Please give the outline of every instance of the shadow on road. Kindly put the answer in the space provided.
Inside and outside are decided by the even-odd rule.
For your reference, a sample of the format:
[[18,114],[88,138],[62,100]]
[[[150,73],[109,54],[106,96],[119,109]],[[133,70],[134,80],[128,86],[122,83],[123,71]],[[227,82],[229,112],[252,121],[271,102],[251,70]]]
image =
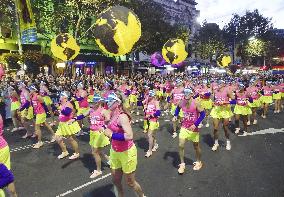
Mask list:
[[[179,155],[178,152],[174,151],[175,152],[171,152],[167,151],[168,152],[165,152],[163,159],[166,160],[168,160],[169,157],[172,158],[172,163],[173,167],[178,168],[178,166],[180,163]],[[190,158],[185,157],[185,163],[191,165],[193,165],[193,160],[189,159]]]
[[112,190],[113,190],[113,186],[112,184],[108,184],[108,185],[103,186],[95,189],[90,192],[89,192],[85,194],[83,194],[83,197],[116,197]]
[[135,140],[135,144],[141,149],[145,151],[149,150],[148,149],[148,142],[146,138],[143,137],[137,140]]

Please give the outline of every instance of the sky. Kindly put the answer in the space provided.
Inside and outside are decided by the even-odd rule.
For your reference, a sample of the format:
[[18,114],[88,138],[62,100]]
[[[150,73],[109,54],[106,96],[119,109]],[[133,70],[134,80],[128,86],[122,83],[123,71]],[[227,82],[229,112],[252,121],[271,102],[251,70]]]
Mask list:
[[258,9],[260,13],[267,17],[272,18],[272,22],[275,28],[284,29],[284,0],[195,0],[199,4],[195,7],[200,11],[200,17],[198,20],[201,24],[205,19],[209,22],[217,23],[221,28],[231,20],[232,14],[236,13],[241,15],[245,14],[246,10],[251,10]]

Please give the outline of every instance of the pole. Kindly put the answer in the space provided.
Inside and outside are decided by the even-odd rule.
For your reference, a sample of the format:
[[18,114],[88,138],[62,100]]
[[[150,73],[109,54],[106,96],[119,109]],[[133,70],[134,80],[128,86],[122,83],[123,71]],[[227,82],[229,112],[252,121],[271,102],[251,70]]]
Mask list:
[[17,5],[17,0],[14,0],[15,5],[16,19],[17,32],[18,42],[18,51],[21,56],[23,53],[21,39],[20,25],[19,18],[19,11]]

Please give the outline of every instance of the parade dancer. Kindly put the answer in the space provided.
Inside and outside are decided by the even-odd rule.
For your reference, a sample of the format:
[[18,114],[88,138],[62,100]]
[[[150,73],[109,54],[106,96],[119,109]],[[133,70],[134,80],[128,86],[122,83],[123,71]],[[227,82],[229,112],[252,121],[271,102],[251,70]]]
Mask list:
[[78,143],[76,140],[75,134],[79,132],[81,130],[80,126],[76,120],[78,119],[73,119],[74,115],[74,109],[72,104],[68,101],[69,95],[67,92],[61,92],[60,97],[60,101],[59,112],[60,110],[59,119],[59,123],[58,128],[55,134],[57,143],[58,143],[62,151],[62,152],[58,157],[58,159],[62,159],[68,156],[70,154],[69,153],[63,140],[63,138],[66,138],[67,140],[71,145],[74,152],[72,156],[69,157],[70,160],[74,160],[78,158],[79,158],[80,154],[79,153],[79,148]]
[[165,82],[163,90],[165,99],[165,104],[164,109],[166,114],[168,114],[169,109],[171,100],[171,96],[172,86],[170,81],[166,81],[166,84]]
[[248,120],[247,125],[251,125],[251,116],[252,118],[253,125],[257,125],[257,121],[256,117],[257,113],[256,113],[259,108],[260,108],[261,104],[260,99],[260,95],[259,91],[260,91],[259,87],[258,87],[256,82],[252,79],[250,82],[250,86],[247,88],[247,92],[250,98],[251,97],[253,100],[252,104],[250,101],[249,106],[250,107],[252,111],[252,115],[248,115]]
[[275,83],[272,88],[273,88],[273,92],[274,108],[274,113],[280,113],[281,109],[281,87],[279,83],[277,82],[275,82]]
[[32,122],[34,117],[33,110],[33,108],[31,104],[30,94],[26,87],[26,85],[22,82],[21,81],[19,85],[20,95],[20,99],[21,103],[20,110],[19,108],[20,114],[21,122],[25,128],[26,132],[26,134],[21,138],[26,138],[32,136],[32,132],[30,132],[29,127],[30,122]]
[[262,118],[266,119],[269,105],[273,102],[272,95],[273,95],[272,82],[270,81],[266,81],[266,85],[262,87],[262,91],[261,92],[262,94],[261,98],[260,98],[263,105],[262,107],[263,109]]
[[[3,128],[4,128],[2,116],[0,114],[0,197],[5,196],[3,191],[1,191],[1,189],[7,186],[8,189],[11,194],[12,197],[17,197],[17,195],[15,187],[14,180],[13,176],[9,170],[11,169],[10,154],[10,150],[7,141],[4,139],[3,134]],[[9,179],[5,181],[4,180],[4,179]]]
[[193,142],[193,146],[195,150],[197,161],[193,163],[194,165],[193,170],[199,170],[202,168],[201,155],[201,151],[199,143],[199,134],[198,127],[199,125],[205,117],[205,112],[198,101],[196,101],[198,100],[193,98],[193,91],[191,88],[188,88],[184,89],[184,95],[185,95],[184,99],[180,102],[175,111],[175,115],[174,118],[177,119],[179,115],[182,119],[181,120],[181,127],[179,135],[179,151],[180,163],[178,171],[179,174],[183,174],[185,170],[184,152],[185,142],[187,141],[191,141]]
[[129,96],[130,107],[131,111],[130,110],[131,114],[134,113],[135,108],[136,110],[136,115],[137,113],[139,114],[137,106],[138,99],[138,95],[136,94],[138,94],[137,89],[135,86],[132,86],[130,92],[131,92]]
[[51,126],[46,122],[46,118],[47,116],[43,104],[44,106],[44,101],[42,97],[37,93],[38,89],[33,85],[32,84],[29,88],[31,100],[34,111],[35,117],[36,115],[35,126],[35,134],[37,135],[38,141],[33,147],[33,148],[37,149],[43,146],[42,138],[41,125],[42,124],[44,124],[48,130],[52,135],[51,142],[54,142],[55,140],[54,132]]
[[[84,87],[82,82],[80,82],[77,86],[77,91],[75,95],[75,99],[76,99],[75,105],[77,110],[77,114],[75,115],[79,116],[84,114],[88,112],[89,110],[88,96],[87,91],[84,90]],[[83,128],[83,119],[78,121],[81,128]],[[83,135],[83,130],[80,131],[80,132],[76,134],[77,136],[82,135]]]
[[145,197],[141,188],[141,187],[135,178],[135,173],[137,165],[137,149],[133,141],[133,133],[131,125],[131,117],[123,107],[122,97],[115,94],[110,94],[107,99],[107,104],[111,112],[109,121],[105,130],[105,135],[111,138],[110,162],[110,166],[112,170],[113,181],[118,193],[118,197],[124,197],[124,193],[121,181],[122,181],[123,176],[126,176],[126,180],[129,187],[133,189],[139,197]]
[[46,82],[41,81],[40,85],[40,89],[39,92],[41,97],[43,98],[45,106],[46,106],[49,114],[50,114],[52,122],[49,122],[50,126],[54,126],[56,123],[54,117],[54,115],[52,107],[53,102],[52,101],[49,95],[50,93],[45,83]]
[[11,101],[11,108],[10,106],[12,121],[13,121],[13,125],[14,127],[11,132],[14,132],[18,130],[24,129],[24,127],[19,127],[20,121],[19,123],[18,116],[18,111],[20,108],[19,96],[15,89],[11,86],[8,89],[8,94]]
[[[182,80],[178,78],[176,81],[176,88],[172,90],[171,95],[172,95],[171,106],[171,114],[174,116],[175,112],[177,106],[179,102],[183,99],[184,99],[184,91],[183,82]],[[173,120],[173,132],[172,137],[175,138],[177,137],[177,131],[178,121],[175,117],[173,117],[172,122]]]
[[231,145],[229,137],[229,132],[228,128],[229,120],[233,115],[230,104],[229,103],[229,98],[233,98],[232,92],[228,92],[228,91],[225,87],[225,81],[221,80],[220,79],[218,88],[214,91],[214,106],[210,114],[213,119],[213,123],[214,129],[213,134],[214,132],[214,144],[212,148],[212,152],[217,150],[219,146],[218,137],[218,133],[219,123],[221,122],[223,123],[223,127],[227,141],[226,144],[226,148],[227,150],[231,150]]
[[245,91],[245,87],[244,84],[240,83],[239,85],[239,89],[236,93],[236,104],[234,109],[235,119],[235,123],[236,127],[235,132],[237,135],[240,131],[239,121],[241,116],[243,123],[244,127],[243,136],[246,136],[248,131],[248,124],[247,126],[248,119],[248,115],[252,115],[252,111],[249,105],[250,101],[252,104],[252,98],[249,98],[249,94]]
[[145,156],[147,158],[151,156],[153,152],[156,152],[158,148],[158,145],[156,137],[156,131],[158,130],[159,126],[158,118],[161,114],[159,103],[159,102],[155,97],[155,91],[151,90],[150,89],[147,100],[144,105],[145,111],[144,130],[148,134],[148,138],[149,146],[148,150]]
[[[203,84],[204,84],[200,91],[199,95],[200,97],[200,103],[201,107],[205,110],[206,114],[206,123],[205,127],[209,128],[210,112],[213,106],[213,103],[210,97],[211,97],[211,89],[208,83],[208,87],[207,85],[207,81],[204,81]],[[199,126],[200,129],[203,126],[202,121]]]
[[[101,167],[102,165],[102,158],[104,158],[107,162],[109,165],[109,157],[105,154],[103,153],[102,149],[110,144],[109,138],[104,135],[104,128],[105,122],[109,121],[110,117],[109,118],[109,113],[104,107],[104,100],[100,95],[96,94],[93,99],[92,103],[90,105],[91,109],[90,110],[87,114],[84,114],[84,117],[89,116],[90,120],[90,139],[89,143],[92,149],[92,153],[95,159],[97,169],[93,171],[93,172],[90,177],[91,178],[96,178],[96,177],[101,175],[102,173]],[[82,114],[81,117],[77,117],[76,119],[84,118]]]

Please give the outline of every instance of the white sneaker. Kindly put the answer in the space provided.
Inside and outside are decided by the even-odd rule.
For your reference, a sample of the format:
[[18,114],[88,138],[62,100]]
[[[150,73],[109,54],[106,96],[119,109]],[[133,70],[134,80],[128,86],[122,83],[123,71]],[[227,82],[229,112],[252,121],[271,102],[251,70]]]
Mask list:
[[250,120],[249,122],[248,120],[247,125],[250,126],[251,124]]
[[73,153],[73,155],[69,157],[69,160],[74,160],[79,158],[80,154],[78,153]]
[[56,141],[55,135],[54,137],[53,135],[50,142],[52,143]]
[[227,143],[226,147],[226,151],[227,149],[228,151],[231,150],[231,144],[229,143]]
[[152,151],[152,152],[156,152],[159,147],[160,146],[156,143],[153,148]]
[[203,124],[201,122],[198,126],[198,128],[202,128],[203,126]]
[[240,128],[236,128],[235,130],[235,134],[238,134],[240,132]]
[[216,151],[218,148],[219,146],[220,145],[215,143],[212,148],[212,151]]
[[172,138],[176,138],[177,136],[177,132],[175,132],[172,134]]
[[152,156],[152,152],[148,151],[147,152],[145,155],[146,158],[148,158]]
[[139,116],[139,112],[137,112],[136,115]]
[[208,122],[205,126],[207,129],[209,127],[209,123]]
[[43,147],[43,142],[41,141],[39,142],[38,142],[32,147],[35,149],[39,149],[42,145]]
[[179,166],[178,173],[182,175],[184,173],[185,169],[185,163],[183,163],[179,164]]
[[253,123],[255,126],[257,124],[257,120],[254,120]]
[[68,156],[69,154],[69,152],[67,151],[65,152],[63,152],[56,158],[61,159],[62,159]]
[[20,129],[16,128],[13,128],[11,132],[13,133],[14,132]]
[[25,127],[19,127],[18,130],[25,130]]
[[201,161],[197,162],[194,162],[193,165],[194,165],[193,170],[197,171],[201,169],[203,165]]
[[274,112],[275,113],[277,113],[276,109]]
[[111,160],[108,160],[107,163],[110,167],[111,164]]
[[97,177],[98,176],[102,175],[102,171],[100,171],[94,170],[90,177],[92,179]]

